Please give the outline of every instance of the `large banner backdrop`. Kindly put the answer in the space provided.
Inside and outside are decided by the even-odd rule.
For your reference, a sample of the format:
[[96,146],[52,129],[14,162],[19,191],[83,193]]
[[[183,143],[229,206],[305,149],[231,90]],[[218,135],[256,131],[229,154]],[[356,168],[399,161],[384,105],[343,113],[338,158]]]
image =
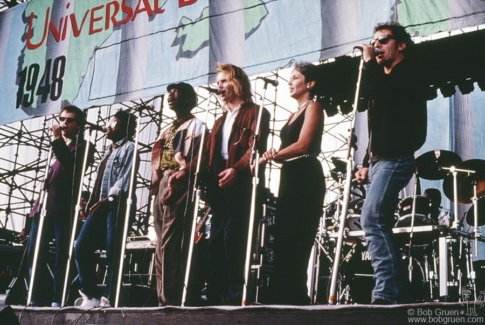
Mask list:
[[289,0],[32,0],[0,13],[0,125],[37,116],[56,113],[63,104],[71,103],[84,108],[155,96],[165,93],[168,83],[184,81],[196,86],[213,82],[216,62],[230,62],[243,67],[249,75],[272,71],[291,65],[295,61],[317,61],[351,53],[354,46],[371,39],[373,26],[378,22],[399,21],[414,36],[425,36],[441,31],[449,31],[481,24],[485,21],[485,0],[310,0],[301,1]]

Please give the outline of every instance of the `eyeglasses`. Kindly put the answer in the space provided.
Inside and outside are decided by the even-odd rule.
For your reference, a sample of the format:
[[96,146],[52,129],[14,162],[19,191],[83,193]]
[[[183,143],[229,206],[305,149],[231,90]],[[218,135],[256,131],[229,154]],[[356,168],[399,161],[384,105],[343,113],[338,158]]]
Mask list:
[[62,116],[60,118],[59,116],[59,121],[62,122],[73,123],[75,122],[75,119],[71,117],[67,117],[67,118]]
[[378,37],[373,39],[370,41],[370,45],[374,46],[377,41],[379,41],[380,44],[383,45],[387,44],[390,40],[394,38],[393,35],[387,34],[383,34]]
[[111,121],[107,123],[106,126],[107,127],[113,129],[116,127],[117,123],[116,121]]

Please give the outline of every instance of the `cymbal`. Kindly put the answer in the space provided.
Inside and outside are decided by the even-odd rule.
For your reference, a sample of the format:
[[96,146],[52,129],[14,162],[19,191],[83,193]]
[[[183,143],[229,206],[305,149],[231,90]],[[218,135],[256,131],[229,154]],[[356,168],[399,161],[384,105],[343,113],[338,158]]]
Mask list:
[[[484,225],[485,223],[485,197],[478,200],[477,199],[478,225]],[[474,206],[472,205],[466,214],[466,220],[469,225],[474,226],[475,226],[474,217]]]
[[[472,159],[461,162],[455,167],[459,169],[475,171],[475,173],[458,172],[456,178],[457,185],[458,203],[466,204],[471,203],[474,196],[474,186],[476,183],[477,196],[478,198],[485,195],[485,160],[477,159]],[[443,183],[443,190],[445,195],[452,201],[454,201],[453,188],[453,177],[450,173],[445,179]]]
[[434,180],[439,180],[445,178],[449,171],[441,168],[444,167],[448,167],[455,166],[461,162],[462,160],[459,155],[453,152],[444,150],[433,150],[422,154],[416,158],[416,164],[418,172],[418,176],[425,179]]

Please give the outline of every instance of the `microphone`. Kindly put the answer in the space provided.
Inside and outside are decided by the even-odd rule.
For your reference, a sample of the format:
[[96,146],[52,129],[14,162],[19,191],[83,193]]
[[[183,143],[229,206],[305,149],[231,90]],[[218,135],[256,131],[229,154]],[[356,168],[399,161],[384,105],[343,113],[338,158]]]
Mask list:
[[104,126],[100,126],[96,124],[86,121],[85,126],[91,129],[92,130],[104,132],[104,133],[107,132],[108,129]]
[[259,79],[263,80],[267,85],[268,83],[275,87],[279,84],[278,80],[277,79],[273,80],[268,78],[262,77],[257,77],[257,79]]
[[218,88],[213,88],[201,86],[201,88],[202,88],[206,90],[211,93],[213,93],[217,95],[221,94],[221,90]]
[[[374,55],[377,55],[375,56],[379,55],[383,53],[384,52],[378,49],[379,48],[374,48]],[[353,50],[354,48],[354,50],[357,49],[361,51],[361,52],[363,51],[363,47],[361,46],[354,46]]]

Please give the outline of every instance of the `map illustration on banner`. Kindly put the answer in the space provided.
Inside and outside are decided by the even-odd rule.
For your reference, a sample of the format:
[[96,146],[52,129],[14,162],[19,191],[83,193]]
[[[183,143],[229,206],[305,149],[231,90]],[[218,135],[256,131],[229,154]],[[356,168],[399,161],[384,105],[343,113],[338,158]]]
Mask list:
[[376,22],[400,21],[413,36],[424,36],[444,30],[453,30],[481,24],[485,21],[485,1],[458,0],[440,1],[387,0],[372,2],[361,0],[334,1],[314,0],[299,2],[287,0],[63,0],[30,0],[0,13],[0,97],[2,101],[0,125],[34,117],[57,113],[62,105],[69,103],[85,108],[153,97],[165,93],[167,84],[184,81],[198,87],[213,82],[216,62],[230,62],[243,67],[249,75],[274,71],[297,61],[317,61],[350,54],[353,46],[369,40]]

